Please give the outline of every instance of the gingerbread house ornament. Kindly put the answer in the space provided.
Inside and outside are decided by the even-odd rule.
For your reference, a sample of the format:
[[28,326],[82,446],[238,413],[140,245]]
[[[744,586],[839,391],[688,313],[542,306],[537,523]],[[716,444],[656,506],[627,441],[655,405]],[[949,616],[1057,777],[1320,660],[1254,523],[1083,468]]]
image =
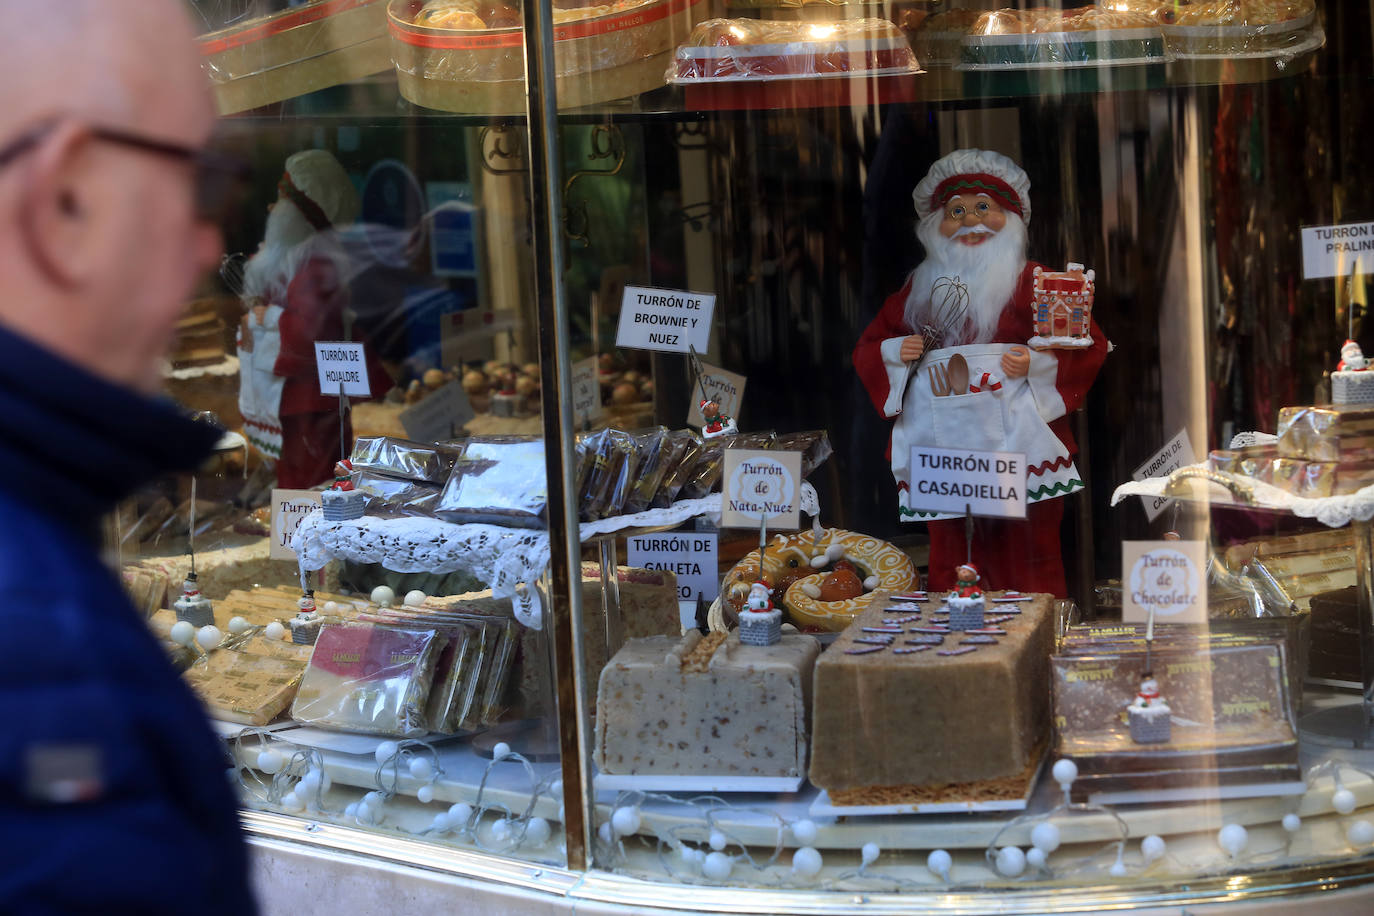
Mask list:
[[1091,316],[1095,287],[1095,272],[1090,269],[1085,271],[1083,265],[1070,262],[1064,271],[1048,271],[1038,265],[1034,271],[1033,300],[1035,334],[1027,343],[1035,349],[1085,348],[1092,346]]

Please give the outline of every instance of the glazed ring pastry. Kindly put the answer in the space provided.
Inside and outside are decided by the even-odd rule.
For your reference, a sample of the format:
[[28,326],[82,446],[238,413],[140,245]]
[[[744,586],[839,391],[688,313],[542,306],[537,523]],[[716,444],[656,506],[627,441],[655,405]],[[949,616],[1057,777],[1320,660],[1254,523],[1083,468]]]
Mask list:
[[865,606],[865,594],[879,588],[896,594],[916,587],[916,571],[910,559],[890,543],[865,535],[840,529],[823,529],[818,547],[815,532],[806,531],[793,535],[776,535],[766,550],[761,570],[758,550],[746,555],[727,575],[723,584],[724,600],[738,612],[743,606],[751,584],[762,579],[772,589],[775,606],[781,606],[793,624],[833,631],[843,630]]

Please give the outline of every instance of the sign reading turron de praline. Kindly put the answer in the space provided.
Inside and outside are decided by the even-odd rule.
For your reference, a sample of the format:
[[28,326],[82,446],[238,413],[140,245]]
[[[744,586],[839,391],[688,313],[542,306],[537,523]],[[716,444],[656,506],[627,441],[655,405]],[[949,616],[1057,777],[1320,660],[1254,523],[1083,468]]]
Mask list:
[[619,347],[686,353],[693,347],[702,354],[708,351],[715,296],[710,294],[632,286],[626,286],[623,295],[616,342]]
[[724,453],[721,526],[756,528],[764,521],[769,529],[795,530],[799,525],[799,499],[801,475],[801,453],[796,451],[778,451],[739,449],[726,449]]
[[911,451],[909,504],[912,509],[935,513],[989,517],[1026,518],[1026,489],[1027,471],[1023,453],[946,449],[916,445]]

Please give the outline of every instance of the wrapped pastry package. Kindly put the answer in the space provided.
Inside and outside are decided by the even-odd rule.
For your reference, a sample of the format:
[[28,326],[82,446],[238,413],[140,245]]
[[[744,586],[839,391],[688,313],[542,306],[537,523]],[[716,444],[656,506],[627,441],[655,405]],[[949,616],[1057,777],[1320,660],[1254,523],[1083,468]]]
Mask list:
[[685,44],[678,48],[666,79],[675,83],[739,80],[791,79],[852,74],[882,75],[919,72],[919,68],[905,36],[889,20],[870,18],[818,22],[744,19],[711,19],[697,24]]
[[727,449],[770,449],[775,447],[776,436],[771,432],[723,436],[704,441],[701,455],[693,467],[689,477],[680,493],[680,498],[701,498],[707,496],[719,486],[724,467],[724,454]]
[[669,451],[665,459],[667,465],[658,490],[652,498],[651,506],[657,508],[666,507],[678,498],[705,450],[704,441],[689,430],[675,432],[668,443]]
[[445,642],[436,662],[433,683],[425,709],[426,721],[432,731],[445,734],[457,732],[471,705],[478,681],[475,670],[481,651],[480,629],[460,626],[446,626],[442,631]]
[[834,453],[826,431],[822,430],[779,434],[772,448],[781,451],[799,451],[802,456],[802,477],[808,477]]
[[633,436],[620,430],[606,429],[589,438],[587,446],[592,455],[592,464],[583,488],[579,509],[580,518],[584,521],[591,521],[620,513],[632,489],[640,448]]
[[1147,13],[1089,6],[1069,9],[1042,8],[998,10],[982,14],[962,39],[960,70],[1029,69],[1160,63],[1166,60],[1165,42],[1159,21]]
[[433,515],[438,505],[443,486],[371,471],[354,471],[353,480],[355,488],[364,494],[366,511],[374,515]]
[[[1322,41],[1319,29],[1315,29],[1315,0],[1203,0],[1178,7],[1173,11],[1173,21],[1165,25],[1164,32],[1170,51],[1179,57],[1251,56],[1266,57],[1283,57],[1319,47]],[[1174,3],[1160,1],[1159,6],[1176,7]]]
[[917,59],[923,67],[949,67],[959,62],[962,54],[963,40],[980,18],[981,10],[951,9],[946,11],[926,16],[911,34],[912,45]]
[[661,482],[669,469],[668,462],[671,450],[671,434],[664,426],[636,433],[635,440],[639,448],[639,462],[621,511],[625,514],[635,514],[649,508]]
[[455,463],[452,473],[440,497],[435,514],[455,523],[482,523],[521,527],[538,527],[542,525],[547,504],[546,471],[543,442],[538,438],[513,437],[475,437],[468,440],[463,456]]
[[263,726],[275,719],[291,704],[306,667],[299,659],[225,649],[220,649],[201,657],[184,672],[184,677],[204,703],[211,717],[250,726]]
[[1277,453],[1282,456],[1324,462],[1361,462],[1374,461],[1374,410],[1368,405],[1286,406],[1279,410]]
[[430,730],[425,714],[437,659],[444,642],[434,628],[419,629],[361,624],[327,624],[322,626],[291,710],[292,718],[301,723],[346,731],[401,737],[421,736]]
[[441,487],[446,483],[456,462],[463,453],[462,445],[444,445],[425,443],[390,437],[360,437],[355,442],[351,458],[355,471],[373,471],[389,477],[427,483]]

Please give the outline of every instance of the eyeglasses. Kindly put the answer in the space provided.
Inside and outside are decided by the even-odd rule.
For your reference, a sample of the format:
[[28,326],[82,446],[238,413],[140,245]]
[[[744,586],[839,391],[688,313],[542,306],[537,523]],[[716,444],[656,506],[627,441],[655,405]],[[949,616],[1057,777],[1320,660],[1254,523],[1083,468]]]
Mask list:
[[[89,125],[88,130],[97,139],[143,152],[177,159],[191,165],[194,172],[195,202],[196,216],[201,221],[220,224],[251,175],[248,165],[236,157],[213,150],[201,149],[147,137],[113,128]],[[0,170],[37,146],[56,125],[55,121],[42,124],[22,134],[0,149]]]

